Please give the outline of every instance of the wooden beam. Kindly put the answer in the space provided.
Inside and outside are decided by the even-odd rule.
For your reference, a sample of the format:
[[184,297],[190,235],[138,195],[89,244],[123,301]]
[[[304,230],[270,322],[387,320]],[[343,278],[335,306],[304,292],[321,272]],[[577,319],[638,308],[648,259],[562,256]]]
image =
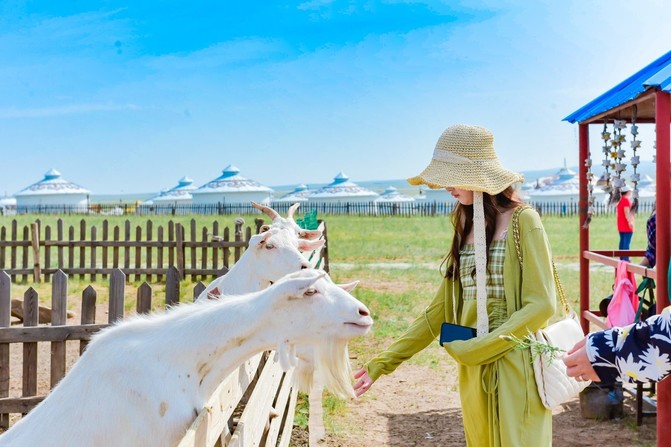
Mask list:
[[[656,92],[653,88],[645,92],[644,92],[634,99],[592,117],[580,123],[582,125],[586,125],[596,123],[602,124],[604,119],[609,118],[615,119],[624,116],[630,117],[632,113],[624,113],[626,110],[631,108],[636,104],[640,113],[640,119],[637,118],[637,122],[641,123],[645,121],[646,114],[643,113],[643,107],[648,103],[652,104],[654,101]],[[650,107],[651,111],[652,114],[652,107]]]

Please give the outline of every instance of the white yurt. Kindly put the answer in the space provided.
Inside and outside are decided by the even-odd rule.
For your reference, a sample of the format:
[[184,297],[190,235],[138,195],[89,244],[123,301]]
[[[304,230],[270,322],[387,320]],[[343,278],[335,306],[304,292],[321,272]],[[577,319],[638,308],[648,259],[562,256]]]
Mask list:
[[253,180],[243,177],[240,173],[240,169],[233,165],[229,165],[223,171],[221,176],[196,189],[191,192],[193,205],[234,204],[242,204],[249,205],[251,201],[264,204],[269,205],[273,191],[272,189]]
[[[534,203],[556,203],[569,204],[573,203],[577,204],[579,199],[579,179],[575,172],[569,169],[565,166],[561,168],[550,182],[539,188],[533,190],[527,191],[526,197],[529,202]],[[593,194],[595,199],[595,203],[601,201],[605,196],[605,192],[594,184],[593,187]]]
[[393,186],[388,186],[384,191],[379,197],[375,199],[375,202],[380,203],[380,202],[387,203],[402,203],[415,202],[415,198],[406,195],[399,192],[398,189]]
[[169,189],[166,189],[162,191],[157,195],[142,203],[142,205],[189,205],[192,201],[192,197],[191,193],[197,188],[193,184],[193,180],[186,175],[179,180],[177,185]]
[[5,195],[4,197],[0,198],[0,215],[6,215],[15,214],[16,210],[16,198]]
[[331,183],[308,195],[309,202],[322,203],[363,203],[372,202],[380,195],[372,191],[362,187],[351,181],[347,175],[340,171]]
[[302,203],[308,201],[308,195],[314,192],[308,188],[306,184],[301,184],[296,186],[294,190],[286,194],[279,198],[273,200],[273,202],[277,202],[288,203],[286,202],[295,203]]
[[45,174],[43,179],[27,187],[15,194],[16,202],[17,212],[29,212],[42,207],[43,211],[56,210],[56,208],[67,208],[67,210],[82,211],[87,210],[88,206],[90,191],[63,178],[60,172],[54,169],[51,169]]

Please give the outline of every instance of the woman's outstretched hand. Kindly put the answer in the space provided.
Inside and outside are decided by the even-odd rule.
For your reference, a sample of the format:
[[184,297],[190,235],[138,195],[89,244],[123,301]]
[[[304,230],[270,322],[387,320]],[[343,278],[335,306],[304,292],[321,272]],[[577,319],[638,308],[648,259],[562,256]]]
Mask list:
[[354,374],[354,378],[359,380],[355,383],[353,387],[355,391],[357,397],[368,391],[374,382],[369,376],[365,368],[362,368]]
[[585,346],[586,338],[576,344],[562,359],[567,367],[567,375],[575,378],[579,381],[593,381],[597,382],[601,380],[593,368],[588,358]]

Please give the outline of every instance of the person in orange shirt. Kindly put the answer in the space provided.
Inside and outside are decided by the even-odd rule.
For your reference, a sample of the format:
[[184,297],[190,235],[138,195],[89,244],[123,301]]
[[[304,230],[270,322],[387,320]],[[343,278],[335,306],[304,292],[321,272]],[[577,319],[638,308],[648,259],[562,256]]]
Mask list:
[[[631,188],[626,185],[620,188],[621,197],[616,207],[617,226],[620,238],[619,241],[619,250],[629,250],[634,230],[634,212],[632,211],[631,192]],[[623,256],[619,259],[629,261],[629,257]]]

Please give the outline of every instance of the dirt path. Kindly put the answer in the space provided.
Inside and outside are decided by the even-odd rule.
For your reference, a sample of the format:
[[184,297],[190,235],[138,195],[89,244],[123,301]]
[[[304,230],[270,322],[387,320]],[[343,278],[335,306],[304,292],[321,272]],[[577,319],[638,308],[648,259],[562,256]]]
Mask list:
[[[447,359],[438,369],[404,363],[392,376],[382,376],[364,396],[348,404],[348,411],[336,419],[336,426],[326,442],[329,447],[416,446],[465,446],[459,398],[453,364]],[[636,427],[635,411],[632,407],[634,400],[630,397],[625,397],[625,417],[619,420],[597,421],[583,418],[580,413],[580,406],[577,398],[555,412],[553,420],[553,445],[559,447],[595,446],[641,447],[656,446],[656,418],[645,418],[642,427]]]

